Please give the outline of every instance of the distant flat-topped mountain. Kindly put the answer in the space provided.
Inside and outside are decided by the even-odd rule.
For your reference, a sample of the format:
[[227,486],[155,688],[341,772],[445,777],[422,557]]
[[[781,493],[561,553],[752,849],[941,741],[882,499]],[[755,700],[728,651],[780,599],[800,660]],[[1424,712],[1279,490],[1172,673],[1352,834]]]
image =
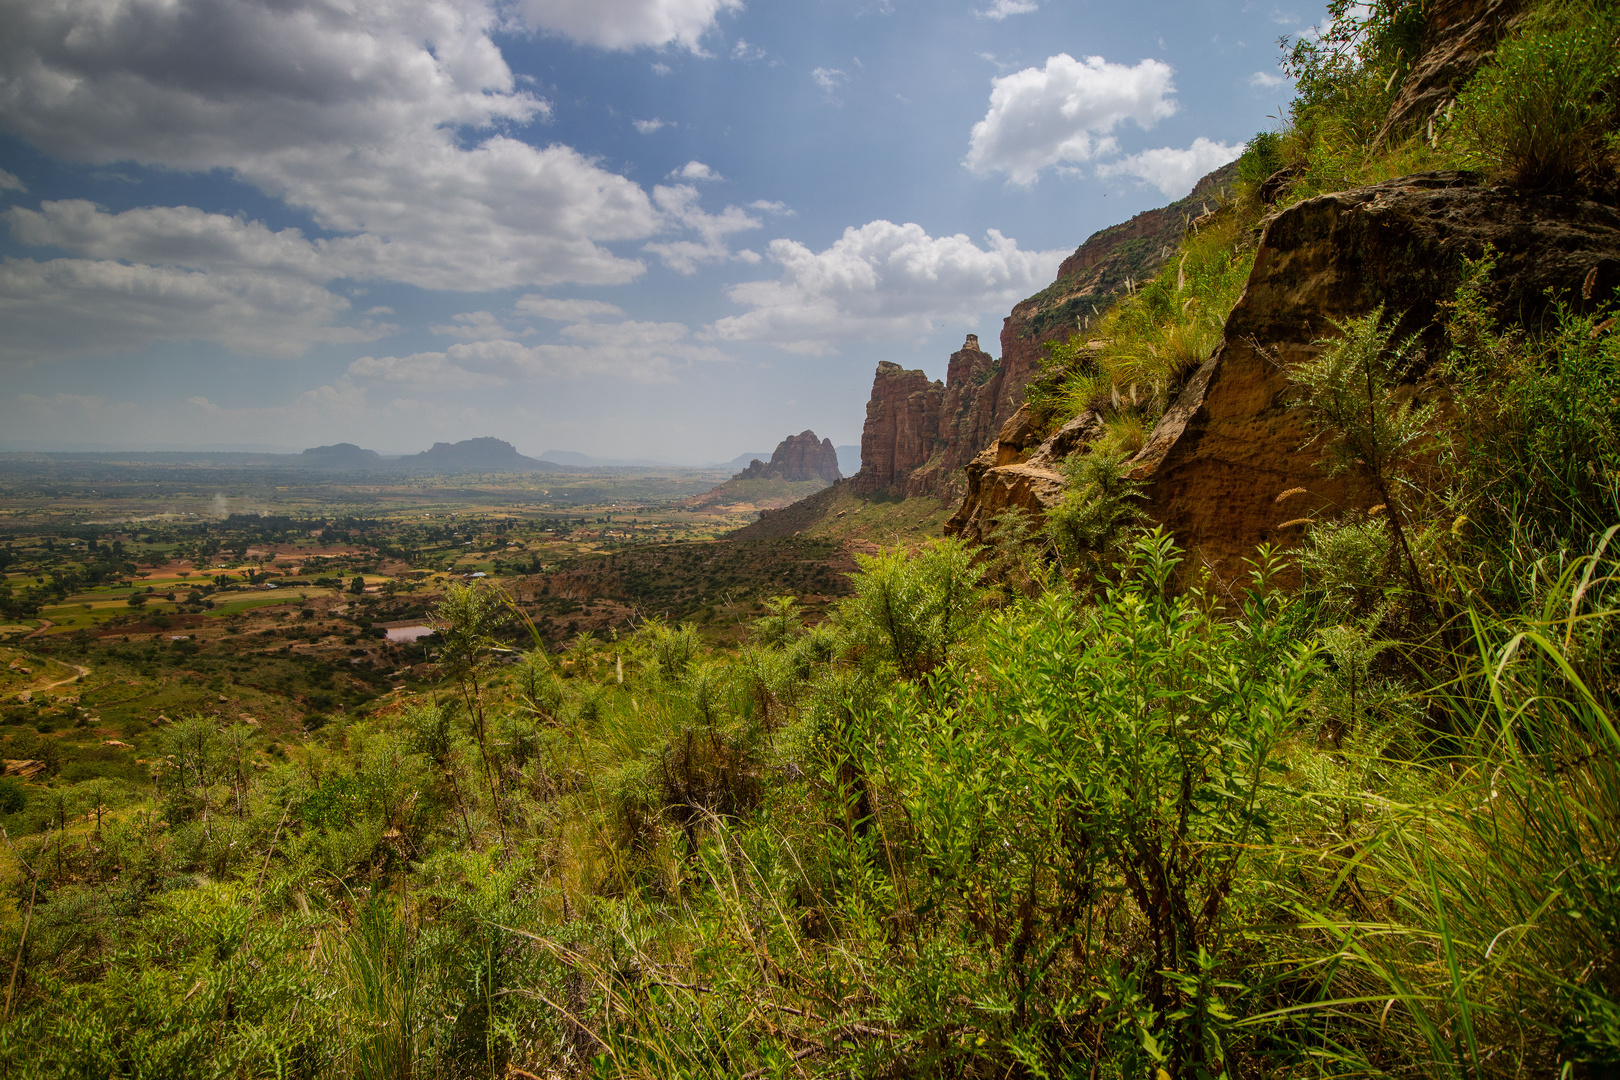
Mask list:
[[383,467],[384,459],[376,452],[348,442],[305,449],[299,457],[298,464],[307,467],[325,469],[373,469]]
[[390,462],[391,468],[404,471],[455,474],[486,472],[561,472],[560,467],[552,462],[530,458],[519,453],[510,443],[491,437],[481,437],[454,443],[437,442],[429,450]]

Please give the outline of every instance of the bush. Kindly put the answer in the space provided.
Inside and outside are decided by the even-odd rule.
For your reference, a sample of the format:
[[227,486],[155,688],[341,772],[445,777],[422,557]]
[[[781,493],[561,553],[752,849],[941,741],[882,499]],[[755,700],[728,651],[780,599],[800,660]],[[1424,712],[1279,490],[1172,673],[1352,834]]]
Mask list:
[[1489,169],[1526,186],[1561,186],[1584,182],[1601,185],[1613,178],[1615,162],[1614,132],[1620,116],[1620,13],[1612,4],[1567,0],[1542,5],[1528,17],[1518,32],[1498,45],[1492,62],[1483,67],[1457,99],[1454,129],[1466,150]]
[[855,595],[842,603],[841,610],[856,638],[876,648],[880,656],[893,664],[904,679],[919,679],[942,664],[977,619],[983,568],[976,565],[969,545],[953,537],[927,545],[914,555],[898,547],[873,556],[855,555],[861,570],[855,581]]

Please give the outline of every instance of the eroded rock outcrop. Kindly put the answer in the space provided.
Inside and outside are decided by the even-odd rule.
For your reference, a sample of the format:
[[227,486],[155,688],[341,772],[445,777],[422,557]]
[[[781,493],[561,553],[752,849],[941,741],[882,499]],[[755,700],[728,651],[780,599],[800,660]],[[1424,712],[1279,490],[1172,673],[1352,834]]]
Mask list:
[[1083,413],[1043,440],[1028,406],[1021,407],[1001,428],[995,441],[966,466],[966,494],[955,515],[946,523],[944,533],[982,542],[989,540],[996,518],[1012,510],[1023,510],[1038,519],[1062,498],[1067,484],[1061,470],[1067,456],[1102,435],[1101,419],[1093,412]]
[[885,362],[878,366],[862,439],[862,466],[854,481],[861,494],[888,493],[956,500],[966,493],[965,469],[1023,404],[1024,391],[1040,371],[1044,343],[1066,339],[1108,307],[1133,284],[1153,276],[1176,249],[1189,222],[1207,212],[1235,173],[1235,166],[1227,166],[1206,176],[1186,198],[1091,235],[1061,266],[1054,285],[1017,305],[1002,326],[1000,361],[983,351],[975,334],[950,358],[944,383],[928,379],[924,372]]
[[885,360],[878,365],[862,431],[861,468],[851,482],[860,494],[900,493],[913,472],[929,460],[939,439],[939,415],[945,388],[937,381],[929,380],[923,371],[906,369]]
[[1496,45],[1523,13],[1523,0],[1430,0],[1424,33],[1415,62],[1404,78],[1379,137],[1379,142],[1402,138],[1425,126],[1431,119],[1443,115],[1462,86],[1492,54]]
[[[1483,288],[1485,300],[1509,321],[1533,327],[1548,315],[1556,297],[1578,309],[1614,296],[1620,285],[1620,210],[1566,195],[1484,186],[1472,175],[1452,172],[1417,175],[1307,200],[1274,216],[1264,226],[1250,280],[1226,323],[1223,343],[1190,379],[1129,464],[1131,478],[1145,482],[1150,516],[1169,527],[1192,557],[1221,579],[1236,579],[1259,543],[1298,540],[1302,519],[1371,507],[1379,500],[1350,476],[1328,477],[1285,372],[1289,367],[1316,354],[1341,321],[1384,308],[1400,337],[1416,335],[1421,351],[1418,376],[1444,349],[1444,306],[1454,298],[1468,261],[1494,251],[1495,269]],[[1101,419],[1087,412],[1039,443],[1024,413],[1015,414],[966,469],[967,494],[946,531],[983,541],[997,515],[1016,507],[1041,515],[1062,497],[1062,460],[1101,436]]]
[[1494,247],[1497,268],[1485,289],[1486,300],[1514,321],[1532,326],[1549,311],[1549,290],[1578,305],[1612,295],[1620,282],[1620,210],[1576,198],[1501,187],[1482,187],[1468,174],[1437,172],[1309,199],[1276,215],[1264,228],[1251,278],[1226,324],[1223,344],[1195,374],[1132,462],[1131,476],[1149,482],[1150,513],[1173,530],[1179,542],[1219,576],[1236,576],[1259,542],[1295,540],[1297,533],[1283,525],[1314,513],[1366,509],[1376,500],[1350,477],[1327,478],[1290,390],[1286,368],[1316,354],[1336,321],[1366,314],[1382,304],[1399,323],[1398,334],[1419,334],[1430,362],[1441,345],[1442,306],[1453,298],[1468,260]]
[[841,480],[836,451],[830,439],[819,440],[811,429],[796,435],[790,435],[779,444],[767,463],[755,458],[747,468],[737,474],[733,479],[777,479],[796,482],[819,479],[830,485]]

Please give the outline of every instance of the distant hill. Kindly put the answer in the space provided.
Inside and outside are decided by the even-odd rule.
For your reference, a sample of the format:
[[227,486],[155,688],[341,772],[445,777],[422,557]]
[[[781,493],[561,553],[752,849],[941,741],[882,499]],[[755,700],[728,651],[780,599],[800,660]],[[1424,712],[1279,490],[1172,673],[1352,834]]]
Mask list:
[[735,472],[741,471],[747,468],[753,460],[770,461],[771,452],[756,452],[743,454],[727,462],[717,463],[711,467],[718,469],[724,469]]
[[348,442],[306,449],[299,455],[298,464],[311,468],[330,469],[373,469],[383,467],[384,459],[376,452]]
[[392,461],[388,465],[395,470],[422,473],[451,474],[515,472],[557,472],[562,470],[558,464],[528,457],[518,453],[510,443],[491,437],[482,437],[454,443],[437,442],[429,450]]

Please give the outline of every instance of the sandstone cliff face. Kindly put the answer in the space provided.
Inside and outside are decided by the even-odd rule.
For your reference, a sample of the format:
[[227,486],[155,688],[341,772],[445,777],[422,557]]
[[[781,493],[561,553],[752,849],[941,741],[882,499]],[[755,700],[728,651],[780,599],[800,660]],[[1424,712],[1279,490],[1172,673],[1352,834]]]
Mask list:
[[[1465,260],[1495,248],[1496,269],[1485,289],[1486,300],[1516,321],[1532,326],[1550,310],[1549,290],[1577,308],[1613,295],[1620,282],[1620,210],[1571,197],[1484,186],[1467,174],[1436,172],[1310,199],[1278,214],[1265,225],[1247,288],[1226,322],[1223,344],[1197,371],[1129,464],[1132,478],[1146,482],[1150,516],[1169,527],[1191,556],[1221,579],[1235,580],[1259,543],[1296,541],[1301,517],[1368,508],[1378,500],[1350,477],[1327,478],[1290,388],[1286,369],[1318,352],[1336,321],[1367,314],[1382,304],[1402,336],[1419,333],[1426,363],[1438,358],[1444,309],[1461,280]],[[1061,460],[1096,438],[1101,426],[1088,412],[1038,446],[1018,415],[1002,427],[995,444],[967,467],[968,494],[946,531],[983,541],[995,516],[1015,506],[1040,515],[1062,498]]]
[[907,370],[887,361],[879,363],[867,409],[861,444],[862,467],[852,481],[858,494],[900,492],[911,473],[927,461],[933,452],[939,435],[939,415],[944,389],[939,382],[929,380],[922,370]]
[[768,463],[754,459],[746,469],[736,475],[733,479],[778,479],[795,482],[818,479],[832,485],[842,478],[838,468],[836,451],[830,439],[818,440],[811,429],[796,435],[792,435],[783,440],[777,447]]
[[[1320,350],[1319,340],[1333,332],[1332,320],[1364,315],[1383,303],[1403,334],[1428,330],[1428,359],[1440,343],[1434,329],[1460,281],[1464,258],[1478,258],[1489,244],[1497,250],[1496,271],[1485,293],[1495,308],[1530,326],[1548,310],[1548,289],[1579,305],[1582,295],[1609,297],[1620,282],[1620,211],[1571,197],[1475,186],[1472,176],[1452,173],[1419,175],[1308,200],[1277,215],[1266,227],[1247,288],[1227,321],[1223,344],[1197,372],[1133,461],[1131,476],[1150,482],[1150,514],[1171,528],[1182,545],[1222,576],[1235,576],[1259,542],[1294,540],[1296,532],[1281,525],[1315,511],[1333,513],[1366,508],[1375,500],[1348,478],[1326,478],[1299,412],[1293,405],[1285,369]],[[1276,501],[1281,494],[1301,486],[1307,494]]]
[[1202,215],[1236,171],[1229,165],[1203,178],[1188,197],[1094,234],[1061,265],[1055,284],[1016,306],[1001,330],[1002,359],[998,362],[982,350],[975,334],[950,359],[944,384],[887,362],[879,364],[863,432],[861,469],[854,481],[858,492],[932,496],[953,502],[966,492],[964,468],[987,446],[1023,403],[1023,392],[1038,373],[1045,342],[1064,340],[1106,308],[1132,283],[1152,277],[1176,249],[1190,220]]

